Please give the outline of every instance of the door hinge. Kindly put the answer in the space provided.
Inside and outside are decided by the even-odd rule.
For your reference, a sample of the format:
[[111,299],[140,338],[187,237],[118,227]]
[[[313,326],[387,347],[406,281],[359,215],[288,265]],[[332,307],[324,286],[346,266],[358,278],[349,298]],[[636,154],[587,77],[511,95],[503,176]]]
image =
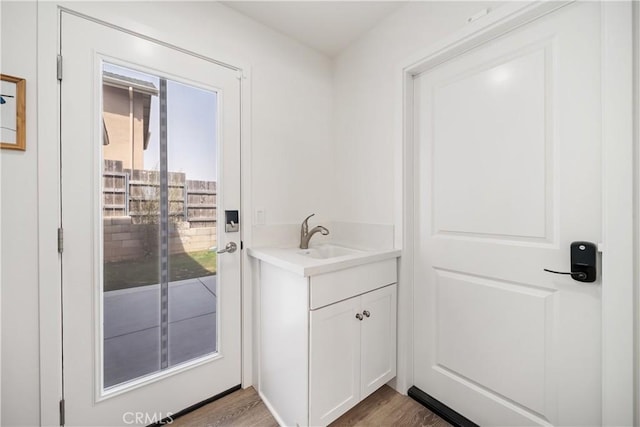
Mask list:
[[240,249],[243,250],[244,248],[243,241],[241,241],[240,244]]
[[62,55],[57,55],[57,79],[60,81],[62,81]]
[[64,426],[65,424],[65,400],[63,399],[61,399],[59,403],[60,422],[60,426]]
[[63,252],[63,230],[62,228],[58,228],[58,252],[61,253]]

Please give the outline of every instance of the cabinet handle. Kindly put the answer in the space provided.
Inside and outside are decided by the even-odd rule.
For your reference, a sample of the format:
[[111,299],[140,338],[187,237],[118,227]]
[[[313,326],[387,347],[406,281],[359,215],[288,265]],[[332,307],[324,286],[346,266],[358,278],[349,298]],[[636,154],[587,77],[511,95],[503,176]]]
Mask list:
[[362,314],[358,313],[354,316],[359,320],[362,321],[363,319],[363,318]]
[[369,316],[370,318],[370,312],[368,310],[364,310],[363,313],[364,316],[368,318]]

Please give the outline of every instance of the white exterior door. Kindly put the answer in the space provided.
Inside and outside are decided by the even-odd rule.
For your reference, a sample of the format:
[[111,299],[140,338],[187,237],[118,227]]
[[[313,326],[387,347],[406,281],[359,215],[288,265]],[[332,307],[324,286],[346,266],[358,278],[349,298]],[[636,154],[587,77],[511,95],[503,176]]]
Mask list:
[[418,388],[480,425],[599,425],[601,421],[601,281],[581,283],[568,276],[550,274],[544,268],[568,272],[571,241],[601,242],[601,5],[593,1],[569,5],[415,77],[415,157],[414,380]]
[[[64,393],[67,425],[149,425],[241,383],[240,232],[225,232],[225,210],[240,210],[240,85],[238,71],[85,19],[63,12],[61,42],[64,75],[61,85],[61,140],[62,218],[64,234],[63,271],[63,317]],[[235,252],[216,255],[216,251],[233,241],[238,244]],[[238,223],[232,212],[227,220]]]

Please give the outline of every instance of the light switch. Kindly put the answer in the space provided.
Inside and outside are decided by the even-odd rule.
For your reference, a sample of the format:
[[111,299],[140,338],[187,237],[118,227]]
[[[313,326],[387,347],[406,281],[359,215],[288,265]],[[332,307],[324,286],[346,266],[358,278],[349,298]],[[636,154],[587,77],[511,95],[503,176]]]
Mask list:
[[258,225],[264,225],[265,223],[265,212],[264,208],[257,208],[255,212],[255,224]]

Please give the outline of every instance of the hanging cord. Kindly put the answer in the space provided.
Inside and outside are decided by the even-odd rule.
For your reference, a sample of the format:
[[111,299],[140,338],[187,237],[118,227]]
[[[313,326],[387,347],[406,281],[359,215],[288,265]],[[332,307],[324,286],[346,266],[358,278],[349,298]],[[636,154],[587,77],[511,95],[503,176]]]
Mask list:
[[551,270],[545,268],[544,271],[556,274],[567,275],[571,275],[573,279],[580,280],[584,280],[587,278],[587,274],[584,272],[562,272]]

